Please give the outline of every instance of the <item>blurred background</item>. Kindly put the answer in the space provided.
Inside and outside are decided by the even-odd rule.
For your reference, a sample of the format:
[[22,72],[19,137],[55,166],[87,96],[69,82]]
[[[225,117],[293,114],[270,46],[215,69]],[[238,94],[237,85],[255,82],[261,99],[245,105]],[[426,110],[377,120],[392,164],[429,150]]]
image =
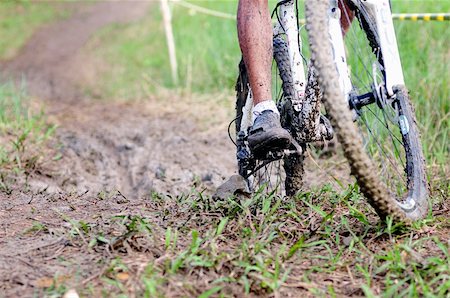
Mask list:
[[[67,100],[78,99],[112,102],[129,102],[148,101],[150,97],[164,100],[170,97],[165,109],[170,109],[173,104],[186,102],[187,106],[183,108],[186,114],[194,114],[204,119],[212,119],[211,115],[201,115],[197,112],[192,113],[196,106],[210,106],[207,110],[222,115],[216,122],[224,122],[233,118],[233,95],[238,63],[240,59],[234,16],[237,8],[237,1],[169,1],[176,54],[178,83],[173,82],[160,1],[18,1],[2,1],[0,13],[0,69],[3,73],[0,86],[1,120],[5,125],[15,116],[6,112],[11,104],[11,98],[15,98],[15,111],[20,114],[18,106],[27,104],[18,101],[19,96],[24,102],[27,96],[37,96],[44,101],[53,97]],[[416,107],[417,118],[422,131],[425,154],[432,173],[442,172],[448,156],[449,116],[449,81],[450,33],[449,22],[395,21],[402,61],[407,84]],[[392,10],[396,13],[439,12],[450,12],[450,1],[410,1],[392,0]],[[10,83],[13,78],[21,83],[13,88]],[[277,2],[270,0],[271,8]],[[194,97],[197,105],[191,104]]]

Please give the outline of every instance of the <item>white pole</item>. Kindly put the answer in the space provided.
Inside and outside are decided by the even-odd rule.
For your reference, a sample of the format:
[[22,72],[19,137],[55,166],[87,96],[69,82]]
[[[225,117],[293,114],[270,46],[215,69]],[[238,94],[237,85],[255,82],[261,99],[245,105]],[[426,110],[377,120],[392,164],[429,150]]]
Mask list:
[[177,85],[178,83],[178,73],[176,55],[175,45],[171,21],[171,14],[170,9],[168,4],[168,0],[161,0],[161,7],[166,36],[168,48],[170,62],[171,66],[172,78],[174,84]]

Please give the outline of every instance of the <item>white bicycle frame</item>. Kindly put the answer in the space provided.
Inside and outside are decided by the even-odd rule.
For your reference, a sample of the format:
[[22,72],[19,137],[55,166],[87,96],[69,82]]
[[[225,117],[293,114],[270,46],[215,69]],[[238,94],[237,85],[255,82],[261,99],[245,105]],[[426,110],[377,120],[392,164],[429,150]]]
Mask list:
[[[396,85],[404,85],[404,81],[400,58],[393,24],[389,0],[350,0],[355,6],[361,9],[365,9],[376,22],[376,29],[379,39],[381,50],[384,60],[389,62],[384,64],[384,69],[386,76],[385,86],[390,97],[394,95],[393,87]],[[278,19],[274,26],[274,36],[281,34],[285,34],[287,43],[293,82],[294,82],[294,89],[299,98],[291,104],[297,111],[302,105],[305,99],[305,92],[307,80],[305,74],[305,66],[300,51],[302,45],[302,41],[299,36],[294,0],[291,0],[280,5],[279,23]],[[334,52],[334,59],[339,76],[339,81],[342,91],[346,96],[347,101],[352,88],[349,68],[347,64],[344,42],[340,20],[341,13],[339,9],[337,0],[330,0],[329,21],[329,34]],[[240,128],[245,134],[252,123],[252,115],[253,101],[251,89],[251,87],[243,111],[243,115]]]

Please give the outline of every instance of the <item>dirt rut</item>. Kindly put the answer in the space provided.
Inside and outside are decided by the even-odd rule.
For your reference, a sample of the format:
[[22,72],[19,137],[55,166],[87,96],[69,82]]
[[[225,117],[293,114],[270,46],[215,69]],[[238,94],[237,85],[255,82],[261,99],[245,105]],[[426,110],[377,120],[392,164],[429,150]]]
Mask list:
[[[212,190],[235,171],[233,147],[226,133],[227,117],[213,125],[204,125],[189,113],[182,112],[184,107],[171,106],[157,98],[140,103],[117,103],[106,98],[93,100],[85,97],[80,86],[83,66],[91,60],[80,50],[94,32],[109,24],[135,21],[147,13],[152,4],[146,1],[123,2],[77,3],[68,6],[74,12],[69,18],[47,26],[35,33],[13,60],[0,62],[1,78],[15,79],[19,82],[25,79],[28,92],[44,107],[50,122],[59,125],[48,160],[57,156],[56,160],[43,163],[38,172],[29,177],[26,186],[16,186],[10,194],[1,193],[0,208],[0,297],[13,297],[30,295],[43,286],[38,284],[42,277],[72,271],[70,267],[62,266],[54,257],[54,248],[67,246],[57,232],[48,234],[43,238],[38,235],[24,235],[25,231],[37,221],[57,229],[65,224],[65,216],[76,219],[90,221],[95,214],[104,213],[107,217],[113,214],[138,212],[143,202],[140,198],[154,191],[174,194],[190,191],[193,187]],[[87,273],[93,261],[76,249],[64,249],[64,254],[77,264],[83,264]],[[98,204],[102,192],[107,193],[108,200]]]
[[191,187],[201,185],[212,190],[234,171],[233,149],[223,127],[219,126],[204,132],[193,119],[179,117],[177,113],[155,113],[155,106],[149,103],[132,105],[112,103],[109,104],[88,104],[78,106],[76,114],[70,107],[58,113],[54,122],[61,123],[58,132],[58,138],[63,145],[59,152],[68,163],[58,163],[61,165],[49,179],[39,182],[41,188],[51,186],[48,191],[85,191],[118,190],[127,196],[141,196],[153,191],[175,194],[190,191]]
[[144,16],[150,8],[159,8],[146,1],[134,1],[132,2],[103,2],[96,4],[76,4],[65,8],[73,11],[73,15],[69,18],[47,26],[37,31],[14,59],[0,64],[4,76],[25,80],[29,93],[45,102],[47,112],[58,126],[57,138],[60,143],[62,160],[44,176],[30,181],[32,188],[37,190],[44,189],[48,192],[90,191],[94,193],[104,190],[116,189],[128,196],[139,195],[153,191],[176,193],[187,191],[195,184],[203,181],[206,187],[216,185],[222,181],[224,177],[233,173],[235,165],[232,152],[233,148],[226,134],[226,118],[220,126],[202,133],[195,120],[186,115],[175,107],[161,109],[162,105],[151,100],[141,104],[117,104],[106,99],[94,101],[84,96],[80,84],[84,66],[92,60],[81,50],[92,34],[108,24],[132,22]]
[[[71,245],[63,231],[71,228],[70,219],[101,223],[103,218],[110,218],[117,214],[133,214],[146,210],[151,213],[151,208],[145,209],[145,199],[152,191],[168,193],[172,196],[192,189],[212,191],[236,171],[234,146],[229,140],[226,130],[233,104],[230,97],[230,111],[224,111],[223,105],[213,98],[195,101],[190,98],[172,98],[179,95],[168,94],[165,98],[150,98],[145,102],[117,103],[106,98],[93,100],[85,97],[80,86],[83,67],[91,60],[80,50],[94,32],[109,24],[134,21],[145,15],[152,3],[144,1],[123,2],[76,3],[69,6],[74,12],[70,18],[44,27],[35,34],[13,60],[0,62],[0,67],[3,71],[2,77],[26,80],[29,93],[43,105],[50,121],[58,126],[52,149],[52,155],[47,156],[49,162],[43,163],[38,173],[34,173],[27,181],[27,187],[16,186],[10,194],[0,193],[0,297],[30,296],[34,293],[42,293],[42,283],[57,274],[62,278],[72,278],[78,285],[78,270],[85,279],[83,284],[96,276],[94,263],[103,259]],[[325,170],[307,171],[306,186],[332,180]],[[46,226],[46,235],[29,229],[38,222]],[[63,257],[70,263],[64,264],[58,260]]]

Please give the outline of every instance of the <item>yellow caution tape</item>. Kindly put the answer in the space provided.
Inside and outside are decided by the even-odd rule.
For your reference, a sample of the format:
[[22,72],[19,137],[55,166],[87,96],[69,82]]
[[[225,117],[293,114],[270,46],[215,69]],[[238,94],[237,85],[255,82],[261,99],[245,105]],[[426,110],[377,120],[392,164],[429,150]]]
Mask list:
[[[405,21],[403,20],[416,21],[450,21],[450,13],[427,13],[405,14],[401,14],[393,13],[391,17],[395,20],[400,20]],[[184,7],[196,12],[216,17],[235,20],[236,16],[235,15],[213,10],[200,6],[181,0],[171,0],[170,2]],[[304,24],[305,20],[300,18],[299,23]]]
[[392,14],[393,19],[399,20],[422,21],[449,21],[450,19],[450,13],[419,13],[415,14]]

